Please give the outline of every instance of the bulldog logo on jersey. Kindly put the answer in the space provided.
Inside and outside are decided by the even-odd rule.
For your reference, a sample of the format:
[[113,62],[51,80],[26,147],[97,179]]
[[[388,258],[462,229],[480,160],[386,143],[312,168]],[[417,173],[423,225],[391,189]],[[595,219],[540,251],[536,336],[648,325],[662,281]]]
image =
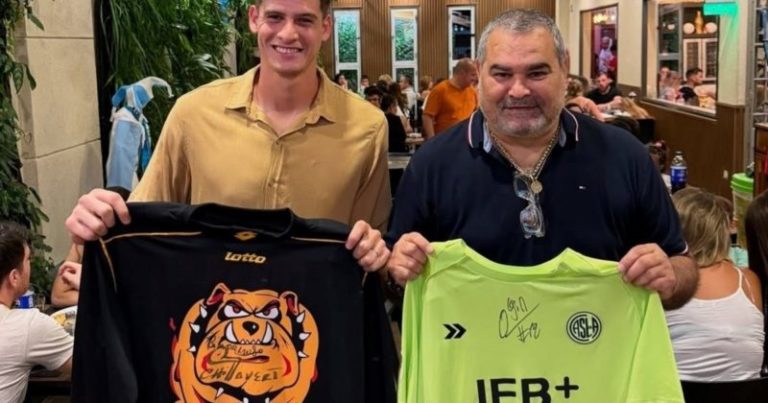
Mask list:
[[317,325],[310,311],[300,304],[295,293],[287,291],[280,294],[271,290],[230,290],[226,285],[219,283],[208,298],[195,303],[188,311],[174,341],[171,379],[172,387],[180,402],[217,402],[278,403],[303,401],[317,375],[316,368],[319,340]]

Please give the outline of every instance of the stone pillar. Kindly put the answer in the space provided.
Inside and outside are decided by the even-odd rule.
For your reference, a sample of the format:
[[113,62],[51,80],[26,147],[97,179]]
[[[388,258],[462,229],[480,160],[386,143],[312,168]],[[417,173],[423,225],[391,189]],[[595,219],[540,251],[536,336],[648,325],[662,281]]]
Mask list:
[[42,208],[51,220],[42,227],[49,245],[53,247],[52,257],[56,263],[65,257],[71,243],[63,223],[71,211],[79,196],[103,184],[101,161],[96,72],[94,49],[94,28],[91,0],[34,0],[32,4],[34,12],[46,29],[40,30],[27,20],[20,22],[16,31],[15,52],[18,60],[28,64],[38,86],[33,91],[27,85],[14,101],[25,134],[18,145],[23,165],[22,173],[24,182],[38,190],[42,200]]

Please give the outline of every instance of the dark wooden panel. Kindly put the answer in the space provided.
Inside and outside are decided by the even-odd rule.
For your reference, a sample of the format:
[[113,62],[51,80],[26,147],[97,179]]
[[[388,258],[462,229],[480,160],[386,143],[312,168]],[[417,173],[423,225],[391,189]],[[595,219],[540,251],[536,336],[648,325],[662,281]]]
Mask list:
[[335,0],[332,4],[333,9],[334,8],[346,8],[350,7],[354,8],[358,8],[362,6],[362,0]]
[[412,6],[419,6],[420,4],[420,0],[389,0],[389,6],[391,7]]
[[447,35],[448,25],[448,14],[447,7],[444,1],[437,1],[433,0],[422,2],[419,15],[419,72],[420,76],[431,75],[435,81],[439,78],[448,78],[448,39]]
[[723,178],[723,171],[728,171],[729,175],[744,170],[743,137],[744,107],[718,103],[716,116],[710,117],[695,114],[673,106],[668,106],[655,102],[641,102],[641,106],[656,118],[656,137],[665,141],[670,149],[670,159],[676,150],[682,150],[688,165],[690,184],[730,198],[730,179]]
[[478,2],[478,16],[477,23],[479,28],[477,31],[477,40],[486,25],[497,16],[505,11],[514,8],[526,8],[539,10],[554,19],[555,17],[556,0],[498,0],[496,1],[484,1]]
[[391,50],[391,42],[389,9],[387,0],[364,0],[361,12],[361,26],[362,36],[361,40],[362,66],[362,74],[367,74],[374,82],[379,75],[384,73],[391,74],[392,61]]
[[[381,74],[391,74],[392,69],[390,11],[390,7],[418,7],[418,53],[419,75],[430,75],[434,78],[449,78],[448,61],[448,6],[476,5],[476,41],[486,24],[502,12],[511,8],[536,8],[555,18],[555,0],[370,0],[339,0],[334,4],[334,8],[361,8],[361,39],[362,73],[374,80]],[[332,36],[323,46],[320,59],[328,74],[333,74],[334,68]]]

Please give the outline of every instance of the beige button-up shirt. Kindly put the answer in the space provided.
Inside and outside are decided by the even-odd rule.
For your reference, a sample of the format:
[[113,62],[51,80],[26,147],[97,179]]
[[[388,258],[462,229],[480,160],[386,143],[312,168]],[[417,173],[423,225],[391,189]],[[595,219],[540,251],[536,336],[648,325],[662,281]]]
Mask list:
[[382,112],[356,95],[335,85],[319,70],[320,88],[313,105],[296,126],[280,137],[272,128],[264,113],[252,101],[254,77],[259,72],[257,67],[240,76],[216,81],[201,87],[181,97],[169,114],[146,173],[131,196],[130,201],[163,201],[194,204],[211,202],[238,207],[257,209],[290,208],[302,217],[331,219],[352,225],[358,218],[368,222],[374,227],[384,231],[391,205],[387,158],[387,122]]

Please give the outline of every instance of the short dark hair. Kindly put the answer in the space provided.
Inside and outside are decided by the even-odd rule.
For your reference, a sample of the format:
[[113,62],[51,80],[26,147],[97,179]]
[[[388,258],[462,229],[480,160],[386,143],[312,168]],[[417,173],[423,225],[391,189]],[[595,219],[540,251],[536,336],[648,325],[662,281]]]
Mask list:
[[602,71],[601,73],[600,71],[596,77],[597,78],[601,77],[599,76],[604,76],[609,79],[612,80],[614,79],[611,73],[607,71]]
[[[320,4],[321,10],[324,16],[329,14],[331,6],[332,0],[318,0]],[[258,7],[260,6],[263,1],[264,0],[254,0],[254,4]]]
[[18,267],[23,261],[25,253],[24,245],[29,245],[29,233],[22,225],[8,221],[0,221],[0,281],[4,280],[13,269]]
[[690,77],[699,73],[700,73],[704,71],[700,68],[698,67],[694,67],[689,69],[688,69],[685,74],[686,79],[690,78]]
[[382,97],[382,93],[380,89],[376,86],[369,86],[365,88],[364,93],[365,98],[376,96]]

